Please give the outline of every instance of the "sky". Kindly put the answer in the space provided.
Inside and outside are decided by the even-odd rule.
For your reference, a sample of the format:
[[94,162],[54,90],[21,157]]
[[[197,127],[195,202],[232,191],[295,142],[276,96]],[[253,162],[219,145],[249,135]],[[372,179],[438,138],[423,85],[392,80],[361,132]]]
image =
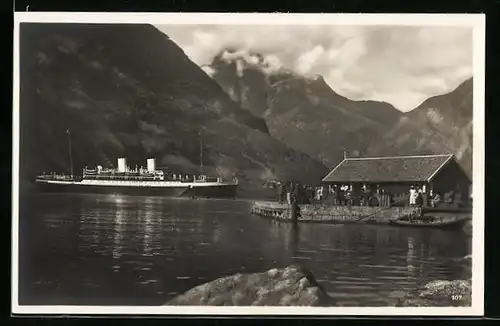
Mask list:
[[263,55],[269,73],[284,68],[304,76],[314,76],[321,75],[332,89],[342,95],[353,100],[369,100],[384,101],[390,103],[399,110],[406,112],[416,107],[429,97],[449,92],[472,75],[472,58],[473,52],[472,27],[412,26],[344,26],[326,25],[288,26],[200,25],[158,25],[158,29],[166,34],[183,49],[187,56],[209,74],[213,72],[208,66],[214,57],[230,47],[236,54],[224,56],[230,61],[238,57],[252,63],[255,59],[252,54],[257,53]]

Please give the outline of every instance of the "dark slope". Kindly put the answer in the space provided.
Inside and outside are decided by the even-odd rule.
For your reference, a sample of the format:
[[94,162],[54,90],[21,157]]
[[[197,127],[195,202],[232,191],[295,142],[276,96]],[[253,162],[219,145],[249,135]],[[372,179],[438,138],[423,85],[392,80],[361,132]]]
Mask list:
[[329,167],[335,166],[342,158],[343,149],[347,149],[351,156],[409,155],[437,153],[451,153],[456,154],[462,166],[470,174],[472,170],[472,79],[467,80],[452,92],[430,98],[409,113],[402,113],[388,103],[373,101],[353,101],[338,94],[328,86],[322,77],[306,78],[283,69],[270,71],[262,56],[252,53],[253,58],[260,58],[259,62],[250,63],[243,58],[238,58],[233,50],[230,61],[223,53],[215,58],[210,66],[214,72],[213,77],[230,96],[244,108],[265,119],[271,135],[295,149],[317,158]]
[[203,157],[207,171],[230,177],[236,174],[247,187],[252,187],[269,177],[290,178],[306,181],[319,180],[327,170],[323,165],[303,154],[298,154],[270,136],[264,120],[241,108],[223,91],[219,85],[186,57],[182,50],[160,31],[148,25],[22,24],[20,32],[21,140],[21,176],[30,179],[38,172],[51,170],[68,171],[67,139],[64,131],[71,127],[75,168],[80,170],[84,165],[114,164],[118,156],[128,157],[131,165],[144,164],[146,157],[156,157],[159,166],[185,173],[197,172],[199,163],[199,142],[198,131],[202,130],[204,146]]
[[331,168],[342,159],[343,149],[348,149],[352,155],[364,155],[375,138],[379,138],[398,121],[403,114],[388,103],[372,101],[352,101],[334,92],[326,83],[322,77],[308,78],[283,70],[267,72],[264,60],[256,64],[251,64],[242,59],[227,60],[222,53],[214,59],[210,67],[216,72],[212,76],[230,96],[244,108],[265,119],[269,128],[271,135],[284,142],[293,148],[317,158]]
[[429,98],[416,108],[405,114],[393,128],[389,130],[382,141],[372,147],[370,153],[376,155],[391,155],[445,153],[455,154],[462,166],[468,174],[472,176],[472,141],[473,121],[472,117],[473,111],[473,81],[471,77],[459,85],[456,89],[449,93]]

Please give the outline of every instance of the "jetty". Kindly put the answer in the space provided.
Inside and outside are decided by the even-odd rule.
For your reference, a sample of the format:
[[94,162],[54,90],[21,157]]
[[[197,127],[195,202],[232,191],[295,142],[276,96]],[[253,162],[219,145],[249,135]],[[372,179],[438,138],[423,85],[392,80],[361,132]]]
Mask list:
[[[437,210],[415,207],[386,207],[325,205],[319,204],[309,204],[305,205],[299,205],[300,211],[300,215],[295,217],[297,222],[303,222],[333,224],[353,224],[358,223],[363,224],[400,225],[394,221],[423,220],[428,220],[437,219],[437,223],[429,222],[429,226],[452,228],[455,224],[459,228],[464,226],[472,217],[471,211],[466,209],[443,209]],[[284,222],[294,222],[294,216],[291,205],[267,201],[259,201],[253,203],[251,210],[252,215]],[[421,223],[415,223],[414,226],[421,226]],[[444,220],[444,223],[439,223],[440,218]]]
[[[382,224],[400,226],[460,227],[472,218],[471,182],[468,176],[457,163],[455,158],[452,154],[363,158],[348,158],[346,152],[343,159],[322,181],[320,200],[299,201],[298,206],[286,199],[281,192],[277,201],[255,201],[251,210],[252,214],[262,217],[287,222],[352,223]],[[294,193],[293,198],[298,197]]]
[[[413,207],[391,207],[351,206],[321,205],[323,204],[308,204],[304,205],[299,205],[300,211],[300,216],[296,217],[298,222],[310,222],[336,224],[353,223],[390,224],[390,221],[405,216],[413,216],[418,213],[418,209]],[[253,204],[251,211],[253,215],[285,222],[293,222],[292,209],[291,205],[267,201],[258,201]]]

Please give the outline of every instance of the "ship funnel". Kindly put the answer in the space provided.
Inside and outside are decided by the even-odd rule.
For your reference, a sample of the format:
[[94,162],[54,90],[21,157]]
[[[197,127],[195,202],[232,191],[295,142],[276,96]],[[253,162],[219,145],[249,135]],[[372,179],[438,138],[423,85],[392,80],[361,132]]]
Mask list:
[[118,158],[118,171],[121,172],[126,172],[126,159],[124,158]]
[[151,159],[147,159],[147,169],[149,172],[153,172],[156,171],[155,160],[154,158],[149,158]]

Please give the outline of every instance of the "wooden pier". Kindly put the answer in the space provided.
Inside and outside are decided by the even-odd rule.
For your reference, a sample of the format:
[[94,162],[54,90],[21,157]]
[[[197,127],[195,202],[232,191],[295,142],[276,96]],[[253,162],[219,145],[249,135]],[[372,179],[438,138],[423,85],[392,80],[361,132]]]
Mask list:
[[[300,210],[300,214],[297,218],[297,222],[305,222],[337,224],[345,224],[356,223],[389,225],[393,221],[401,218],[413,216],[420,213],[419,208],[413,207],[390,207],[368,206],[330,205],[312,204],[314,205],[299,205]],[[274,202],[259,201],[254,203],[251,211],[254,215],[279,221],[288,222],[293,222],[292,209],[291,205]],[[437,212],[427,211],[424,209],[422,214],[441,214],[457,216],[457,218],[471,218],[472,214],[470,210],[458,210],[454,211],[450,210]]]

